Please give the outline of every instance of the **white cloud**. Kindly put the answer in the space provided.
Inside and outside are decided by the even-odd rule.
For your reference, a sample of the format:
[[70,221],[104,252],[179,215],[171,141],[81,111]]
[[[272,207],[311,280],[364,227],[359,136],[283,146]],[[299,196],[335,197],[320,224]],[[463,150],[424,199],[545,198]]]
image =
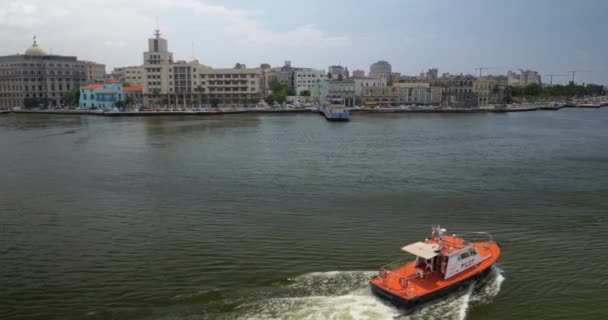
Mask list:
[[[276,31],[264,26],[264,12],[257,10],[239,10],[220,5],[210,5],[200,0],[114,0],[101,3],[97,0],[10,0],[0,2],[0,36],[3,40],[3,46],[0,50],[0,55],[24,51],[31,42],[31,36],[38,35],[38,44],[44,47],[53,47],[55,53],[77,55],[82,59],[97,60],[110,66],[141,63],[141,52],[145,49],[147,37],[151,36],[152,30],[155,24],[155,14],[169,12],[182,16],[186,19],[198,19],[210,24],[211,29],[195,30],[201,38],[221,35],[233,48],[238,47],[257,50],[274,49],[285,49],[342,47],[350,44],[350,38],[343,36],[330,36],[313,24],[306,24],[287,30]],[[161,25],[161,29],[171,33],[170,41],[178,38],[180,33],[190,31]],[[176,57],[187,56],[188,52],[175,52]],[[117,48],[124,49],[122,53],[117,53]]]
[[242,45],[250,45],[254,46],[265,45],[269,45],[293,47],[309,47],[320,48],[328,46],[342,46],[350,44],[349,38],[343,36],[333,37],[327,36],[313,24],[309,24],[298,27],[292,30],[281,32],[275,31],[265,28],[260,24],[259,19],[264,13],[260,11],[232,10],[223,6],[211,5],[195,0],[184,0],[180,1],[162,0],[160,1],[173,4],[174,6],[189,9],[199,15],[221,17],[226,21],[224,33],[227,37],[237,41]]

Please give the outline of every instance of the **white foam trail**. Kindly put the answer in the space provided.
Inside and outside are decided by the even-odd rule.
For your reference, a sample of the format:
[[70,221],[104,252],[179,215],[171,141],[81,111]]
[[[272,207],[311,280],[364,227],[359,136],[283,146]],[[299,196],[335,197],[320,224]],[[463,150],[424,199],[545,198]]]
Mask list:
[[340,296],[319,296],[271,299],[264,302],[255,313],[245,316],[246,319],[301,319],[306,320],[329,319],[382,319],[391,320],[400,314],[396,310],[383,304],[370,295],[362,294],[348,294]]
[[465,294],[459,310],[458,317],[459,320],[463,320],[466,319],[467,312],[469,308],[469,305],[475,284],[476,283],[472,283],[467,290],[466,294]]
[[408,319],[412,320],[419,319],[465,319],[471,305],[477,303],[489,303],[499,292],[502,283],[505,279],[500,269],[495,268],[486,284],[477,291],[471,286],[464,292],[441,299],[426,305],[412,314],[405,316],[398,310],[384,303],[372,295],[368,281],[377,272],[371,271],[337,271],[309,273],[289,279],[290,283],[285,288],[280,297],[266,299],[240,307],[241,313],[237,319],[302,319],[306,320],[339,319]]
[[368,280],[377,272],[359,271],[334,271],[330,272],[318,272],[306,274],[290,279],[291,283],[288,287],[294,291],[292,297],[271,298],[250,306],[249,310],[239,318],[244,319],[304,319],[308,320],[335,319],[368,319],[391,320],[399,315],[399,311],[385,304],[374,297],[369,289]]
[[489,276],[489,278],[485,284],[476,291],[473,285],[469,287],[467,291],[463,294],[461,293],[432,302],[424,306],[420,309],[407,316],[402,318],[410,320],[425,319],[466,319],[467,314],[471,305],[478,303],[486,304],[491,302],[494,297],[499,293],[501,285],[505,278],[502,273],[502,270],[494,266],[492,272]]
[[501,269],[497,267],[493,267],[490,277],[489,281],[476,292],[474,294],[472,298],[471,302],[485,304],[489,303],[499,294],[502,284],[506,278],[505,278]]

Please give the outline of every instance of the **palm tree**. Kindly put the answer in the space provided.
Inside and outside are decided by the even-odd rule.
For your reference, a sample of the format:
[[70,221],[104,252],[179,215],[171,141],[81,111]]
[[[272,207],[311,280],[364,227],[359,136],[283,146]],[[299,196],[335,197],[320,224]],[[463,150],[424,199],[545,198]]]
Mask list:
[[198,107],[201,108],[202,93],[204,90],[203,86],[200,84],[193,89],[198,93]]

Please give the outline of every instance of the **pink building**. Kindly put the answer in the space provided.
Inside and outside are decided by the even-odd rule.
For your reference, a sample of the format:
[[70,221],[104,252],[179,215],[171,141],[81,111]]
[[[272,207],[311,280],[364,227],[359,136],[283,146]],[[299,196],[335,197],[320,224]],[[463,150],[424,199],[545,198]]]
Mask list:
[[365,72],[364,70],[356,69],[358,70],[354,70],[352,73],[353,78],[363,78],[365,76]]

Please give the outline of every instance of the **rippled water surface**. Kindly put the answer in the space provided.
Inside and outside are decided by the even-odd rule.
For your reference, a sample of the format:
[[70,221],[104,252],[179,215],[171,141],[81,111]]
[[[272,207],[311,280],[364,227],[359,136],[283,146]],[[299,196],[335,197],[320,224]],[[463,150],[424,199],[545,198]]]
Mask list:
[[[355,115],[350,123],[330,123],[315,115],[242,115],[207,117],[112,118],[85,116],[0,115],[0,319],[498,319],[608,319],[608,278],[605,273],[608,267],[608,108],[501,114],[477,114]],[[485,286],[438,301],[405,316],[371,296],[367,282],[379,266],[403,256],[399,250],[404,244],[427,237],[431,225],[440,223],[451,231],[490,231],[501,244],[504,255]]]

